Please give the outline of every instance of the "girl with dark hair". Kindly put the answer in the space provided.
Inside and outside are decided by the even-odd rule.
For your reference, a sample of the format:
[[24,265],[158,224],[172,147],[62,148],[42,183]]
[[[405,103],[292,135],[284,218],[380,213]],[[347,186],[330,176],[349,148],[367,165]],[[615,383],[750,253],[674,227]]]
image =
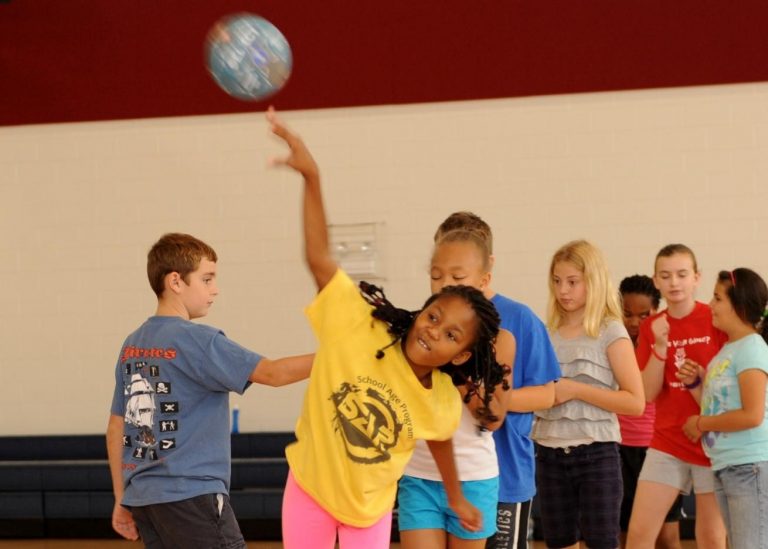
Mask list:
[[[622,547],[624,547],[639,475],[652,438],[656,409],[654,402],[648,402],[641,416],[618,415],[622,441],[619,447],[624,491],[621,508],[620,523],[622,534]],[[660,306],[661,294],[656,287],[652,278],[646,275],[636,274],[625,278],[620,282],[619,290],[623,314],[623,322],[635,348],[637,345],[640,327],[643,321],[656,313]],[[668,512],[656,541],[656,549],[680,549],[679,521],[682,517],[682,496],[678,495],[677,499]]]
[[713,324],[728,335],[728,342],[709,363],[706,371],[686,365],[680,372],[681,380],[690,385],[698,385],[706,372],[703,390],[699,387],[694,396],[700,398],[701,414],[690,416],[682,428],[692,443],[701,439],[704,450],[711,460],[715,478],[715,494],[724,519],[731,548],[736,549],[749,549],[768,546],[768,422],[764,419],[768,403],[766,389],[768,381],[768,323],[765,319],[768,302],[768,289],[762,278],[749,268],[739,268],[732,271],[721,271],[716,282],[711,307]]
[[620,283],[619,288],[620,297],[623,310],[623,320],[634,346],[636,346],[639,333],[639,327],[642,322],[657,311],[660,305],[661,293],[655,286],[652,278],[646,275],[635,274],[624,278]]
[[[449,503],[464,527],[477,531],[482,525],[482,515],[464,496],[456,473],[451,438],[460,420],[461,398],[453,383],[465,385],[467,394],[488,403],[505,370],[495,362],[494,345],[500,320],[492,304],[479,291],[468,287],[453,287],[429,298],[422,309],[414,314],[392,307],[378,288],[364,284],[362,297],[350,278],[338,266],[331,255],[317,165],[301,139],[281,124],[271,109],[267,115],[273,133],[285,141],[290,150],[288,156],[273,163],[292,168],[304,177],[303,219],[306,261],[320,291],[306,311],[319,343],[296,432],[297,441],[286,449],[290,471],[283,499],[283,541],[285,548],[334,548],[337,536],[341,548],[389,548],[392,512],[398,482],[418,438],[427,440],[445,484]],[[480,424],[494,421],[489,408],[480,414]]]

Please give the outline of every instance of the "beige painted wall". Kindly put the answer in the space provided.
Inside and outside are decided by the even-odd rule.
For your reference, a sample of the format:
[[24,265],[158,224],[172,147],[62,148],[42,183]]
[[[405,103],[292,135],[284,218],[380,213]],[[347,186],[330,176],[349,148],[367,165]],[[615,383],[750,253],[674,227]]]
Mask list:
[[[381,266],[389,296],[398,304],[417,308],[428,293],[427,271],[431,233],[444,216],[457,209],[473,209],[493,225],[496,241],[495,288],[543,313],[546,300],[546,272],[552,251],[567,240],[586,236],[604,249],[615,281],[628,274],[650,271],[657,248],[672,241],[686,242],[697,252],[704,274],[699,296],[707,301],[718,269],[747,265],[767,275],[768,84],[743,85],[286,113],[287,122],[304,136],[322,167],[330,223],[381,222]],[[209,242],[218,250],[221,294],[206,322],[222,328],[231,338],[271,357],[313,350],[313,338],[301,311],[314,292],[302,261],[299,222],[300,180],[293,174],[266,169],[266,157],[280,151],[259,114],[0,128],[0,251],[3,259],[0,352],[0,435],[99,433],[106,425],[112,389],[114,363],[124,336],[154,311],[154,298],[145,279],[145,252],[160,234],[170,231],[190,232]],[[254,387],[232,402],[240,405],[242,431],[293,429],[304,385],[280,389]]]

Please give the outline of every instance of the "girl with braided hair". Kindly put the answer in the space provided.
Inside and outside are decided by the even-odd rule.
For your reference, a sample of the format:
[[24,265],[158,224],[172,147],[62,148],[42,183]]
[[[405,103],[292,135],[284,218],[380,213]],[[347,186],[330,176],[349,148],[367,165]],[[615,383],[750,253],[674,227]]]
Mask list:
[[[497,362],[500,353],[497,349],[498,341],[503,341],[505,362],[513,362],[515,341],[512,334],[498,329],[500,318],[493,304],[472,287],[462,285],[444,286],[439,292],[429,297],[421,310],[425,309],[439,297],[454,295],[462,298],[471,305],[477,315],[485,319],[478,324],[478,343],[473,347],[471,356],[463,363],[446,365],[439,368],[442,372],[449,374],[460,391],[465,404],[472,403],[471,408],[477,423],[475,427],[481,431],[495,430],[503,420],[505,396],[510,387],[508,377],[511,369]],[[360,288],[364,298],[373,306],[372,316],[387,323],[389,333],[395,338],[385,347],[376,352],[376,359],[383,358],[385,349],[397,343],[406,335],[419,311],[411,312],[394,307],[384,296],[383,290],[364,281],[360,281]],[[486,341],[491,341],[493,345],[485,345]],[[485,390],[486,386],[492,390]]]
[[[461,397],[449,375],[440,370],[448,370],[466,383],[468,393],[490,404],[489,393],[501,379],[493,348],[499,325],[499,316],[479,291],[471,288],[453,288],[429,298],[420,312],[410,313],[394,308],[377,288],[366,285],[362,296],[350,278],[338,266],[331,255],[317,165],[301,139],[281,124],[271,108],[266,115],[273,133],[289,146],[289,155],[272,163],[287,166],[301,174],[304,180],[303,207],[305,258],[319,291],[306,312],[319,343],[296,431],[297,440],[285,450],[290,469],[283,500],[283,547],[333,549],[338,535],[340,549],[374,549],[390,547],[392,513],[398,481],[418,439],[426,439],[443,476],[449,504],[466,529],[480,530],[484,517],[465,497],[457,477],[451,439],[461,416]],[[479,415],[490,422],[492,414],[490,410]]]

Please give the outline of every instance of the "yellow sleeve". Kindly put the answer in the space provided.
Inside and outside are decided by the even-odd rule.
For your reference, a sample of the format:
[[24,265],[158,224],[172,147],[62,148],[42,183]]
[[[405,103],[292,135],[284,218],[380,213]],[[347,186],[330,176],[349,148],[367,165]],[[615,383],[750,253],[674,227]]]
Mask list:
[[343,333],[351,327],[362,321],[373,321],[371,314],[372,306],[365,301],[353,280],[342,270],[338,269],[330,281],[316,296],[310,305],[306,307],[305,313],[317,338],[321,341],[330,335],[335,336]]

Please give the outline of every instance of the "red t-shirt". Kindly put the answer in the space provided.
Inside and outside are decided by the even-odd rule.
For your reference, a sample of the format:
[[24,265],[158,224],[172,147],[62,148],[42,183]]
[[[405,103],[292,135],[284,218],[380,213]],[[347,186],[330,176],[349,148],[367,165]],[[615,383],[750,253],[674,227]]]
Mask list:
[[[688,316],[678,319],[667,316],[670,328],[662,388],[656,399],[656,416],[653,436],[650,447],[674,456],[688,463],[710,467],[710,462],[704,453],[700,443],[692,443],[683,435],[682,426],[687,418],[700,413],[699,405],[675,375],[680,365],[688,358],[705,367],[727,340],[726,334],[713,326],[711,311],[708,305],[696,301],[695,308]],[[667,313],[666,309],[648,318],[641,324],[638,338],[637,355],[639,366],[644,369],[651,355],[651,347],[654,341],[651,324],[659,316]]]

